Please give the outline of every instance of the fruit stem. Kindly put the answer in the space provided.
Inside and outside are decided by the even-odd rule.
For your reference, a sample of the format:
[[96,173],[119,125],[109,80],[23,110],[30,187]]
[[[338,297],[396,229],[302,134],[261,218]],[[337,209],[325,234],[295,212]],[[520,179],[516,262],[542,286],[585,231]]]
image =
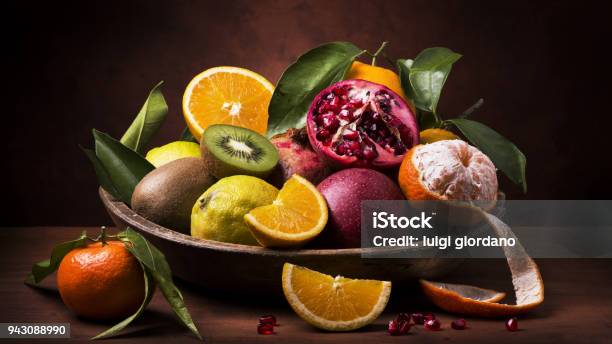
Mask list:
[[475,103],[462,113],[459,117],[462,118],[466,118],[469,116],[484,104],[484,100],[483,98],[479,98]]
[[[384,41],[378,49],[374,54],[371,54],[372,58],[372,62],[371,64],[372,66],[376,66],[376,59],[379,54],[383,53],[383,51],[387,45],[388,43],[388,41]],[[384,54],[383,55],[384,57]]]
[[106,226],[101,226],[101,232],[99,236],[94,240],[102,243],[102,245],[106,245],[107,244],[106,241],[107,236],[106,231]]

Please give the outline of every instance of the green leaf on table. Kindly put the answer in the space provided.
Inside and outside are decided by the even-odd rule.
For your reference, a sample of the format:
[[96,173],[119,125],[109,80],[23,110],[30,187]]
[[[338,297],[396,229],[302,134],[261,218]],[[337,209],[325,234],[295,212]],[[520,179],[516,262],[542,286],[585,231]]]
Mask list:
[[107,174],[108,178],[111,182],[118,194],[120,200],[129,205],[131,201],[131,197],[135,187],[145,175],[154,169],[154,166],[139,154],[119,142],[108,135],[94,129],[93,134],[95,142],[95,151],[96,155]]
[[79,145],[80,149],[84,152],[93,165],[99,184],[103,188],[115,198],[118,199],[120,198],[119,193],[113,184],[108,173],[101,162],[97,157],[94,151],[90,149],[87,149]]
[[188,127],[185,127],[185,128],[182,133],[179,140],[182,141],[192,142],[196,143],[200,144],[199,143],[195,138],[190,131]]
[[168,107],[161,91],[162,80],[150,92],[148,97],[134,120],[122,137],[120,142],[129,148],[139,153],[143,154],[147,144],[163,123],[168,113]]
[[[437,114],[437,107],[444,84],[451,70],[453,64],[462,56],[447,48],[438,47],[424,49],[414,60],[398,60],[398,66],[402,87],[409,98],[414,101],[416,107],[421,110]],[[408,79],[405,74],[408,70]]]
[[183,296],[173,282],[172,277],[172,273],[163,253],[150,243],[141,235],[130,228],[126,228],[126,230],[120,233],[119,237],[132,244],[127,246],[128,250],[135,256],[152,275],[162,293],[181,322],[193,333],[200,339],[202,338],[187,309],[183,300]]
[[271,137],[276,134],[281,133],[290,128],[302,128],[305,124],[307,111],[312,101],[317,94],[326,87],[336,82],[343,80],[346,74],[355,58],[365,52],[349,42],[332,42],[321,45],[307,52],[285,70],[277,85],[268,108],[269,118],[267,136]]
[[80,247],[85,245],[87,241],[87,236],[85,231],[77,239],[62,243],[54,247],[51,253],[50,259],[45,260],[34,264],[30,273],[25,280],[25,284],[36,285],[46,277],[56,271],[65,255],[75,248]]
[[145,290],[145,298],[143,302],[135,313],[112,327],[95,336],[90,339],[93,340],[111,337],[116,334],[130,324],[134,320],[138,318],[144,311],[146,307],[149,303],[154,293],[155,289],[155,283],[151,274],[141,263],[144,272]]
[[457,127],[469,141],[477,147],[490,158],[497,168],[498,168],[511,180],[522,187],[523,192],[527,192],[526,173],[526,157],[513,143],[492,129],[485,125],[472,120],[458,118],[456,119],[450,119],[446,121]]

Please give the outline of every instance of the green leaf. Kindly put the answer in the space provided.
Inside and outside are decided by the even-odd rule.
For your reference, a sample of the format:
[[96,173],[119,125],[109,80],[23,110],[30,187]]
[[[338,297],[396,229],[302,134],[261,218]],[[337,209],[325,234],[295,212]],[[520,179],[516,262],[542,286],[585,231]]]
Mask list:
[[141,305],[135,313],[114,326],[91,338],[91,340],[106,338],[110,337],[116,334],[130,324],[130,323],[141,315],[150,301],[154,293],[155,287],[155,283],[151,274],[141,263],[142,268],[143,266],[145,285],[145,298]]
[[[396,62],[397,67],[401,85],[404,92],[408,95],[411,87],[409,78],[410,68],[414,61],[410,59],[398,59]],[[439,118],[435,114],[416,108],[415,114],[419,128],[421,131],[426,129],[439,127],[440,122]],[[415,101],[411,99],[413,102]]]
[[84,230],[80,237],[74,240],[62,243],[54,247],[51,254],[50,259],[39,262],[33,265],[31,272],[27,277],[25,281],[25,284],[36,285],[46,277],[56,271],[65,255],[75,248],[83,246],[86,244],[87,240],[86,232]]
[[527,192],[526,174],[526,157],[513,143],[492,129],[485,125],[472,120],[457,118],[459,119],[451,119],[446,121],[456,126],[465,136],[469,141],[477,147],[490,158],[497,168],[504,172],[507,177],[515,183],[521,185],[523,192]]
[[129,148],[139,153],[143,154],[147,144],[152,137],[162,125],[168,113],[168,107],[160,88],[164,81],[161,81],[151,90],[147,99],[134,120],[121,139],[120,142]]
[[171,270],[163,254],[154,246],[147,241],[143,236],[127,227],[126,230],[119,234],[122,239],[132,244],[127,246],[129,251],[140,261],[151,274],[155,280],[159,288],[181,322],[193,333],[200,339],[202,338],[187,309],[183,301],[183,297],[178,289],[173,283]]
[[185,127],[180,137],[180,141],[184,141],[198,143],[199,145],[199,143],[195,138],[190,131],[188,127]]
[[414,101],[416,107],[424,111],[437,114],[437,107],[444,84],[451,70],[453,64],[462,56],[447,48],[439,47],[424,49],[411,63],[406,60],[401,60],[397,63],[403,66],[399,69],[402,74],[402,69],[409,68],[409,83],[405,83],[405,76],[402,85],[408,97]]
[[116,199],[120,199],[119,193],[112,183],[112,182],[108,173],[100,161],[95,154],[93,150],[85,148],[79,145],[80,149],[84,152],[93,165],[99,184]]
[[290,128],[300,128],[304,126],[308,109],[315,96],[326,87],[336,82],[343,80],[346,74],[355,58],[365,52],[349,42],[330,42],[322,45],[307,52],[298,58],[298,60],[286,69],[280,79],[272,97],[268,110],[269,116],[268,130],[267,135],[271,137],[276,134],[281,133]]
[[154,169],[153,165],[140,155],[122,144],[108,135],[94,129],[93,134],[95,141],[95,153],[107,173],[108,177],[118,194],[120,200],[129,205],[131,201],[131,197],[134,189],[141,179],[148,173]]

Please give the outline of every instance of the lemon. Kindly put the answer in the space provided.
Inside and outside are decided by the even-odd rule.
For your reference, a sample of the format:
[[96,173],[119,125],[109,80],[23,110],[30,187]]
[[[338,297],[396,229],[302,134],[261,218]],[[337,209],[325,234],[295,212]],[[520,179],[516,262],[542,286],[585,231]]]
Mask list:
[[263,247],[299,247],[316,237],[324,228],[328,219],[328,208],[325,200],[315,186],[301,176],[294,174],[283,186],[272,204],[254,209],[244,216],[245,221],[250,227],[254,236]]
[[385,281],[354,279],[345,278],[341,276],[331,276],[299,266],[285,263],[282,274],[282,285],[285,296],[292,308],[300,317],[313,326],[330,331],[350,331],[367,325],[375,320],[382,313],[389,299],[391,290],[391,282]]
[[221,179],[200,196],[192,208],[191,221],[191,235],[197,238],[212,240],[230,243],[250,245],[259,245],[251,233],[243,218],[251,209],[271,204],[275,199],[278,193],[278,189],[261,179],[255,177],[242,175],[236,175]]
[[167,144],[163,146],[154,148],[147,152],[146,159],[157,168],[165,164],[178,159],[188,157],[200,157],[201,155],[199,145],[193,142],[181,141],[175,141]]

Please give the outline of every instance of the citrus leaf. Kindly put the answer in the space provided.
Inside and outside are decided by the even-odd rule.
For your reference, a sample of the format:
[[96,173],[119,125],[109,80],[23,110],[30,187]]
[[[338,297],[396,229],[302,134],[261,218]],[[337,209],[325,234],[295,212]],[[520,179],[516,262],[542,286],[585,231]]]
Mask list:
[[445,121],[451,123],[459,129],[471,143],[477,147],[490,158],[497,168],[504,172],[505,175],[516,184],[521,185],[523,192],[527,192],[526,173],[526,157],[513,143],[492,129],[485,125],[472,120],[458,118]]
[[30,274],[26,277],[25,283],[31,285],[36,285],[46,277],[56,271],[65,255],[75,248],[80,247],[85,245],[87,241],[87,236],[85,231],[77,239],[62,243],[54,247],[51,254],[50,259],[45,260],[34,264]]
[[414,101],[416,107],[424,111],[437,114],[437,107],[444,84],[451,70],[453,64],[462,56],[447,48],[437,47],[424,49],[413,61],[407,60],[402,60],[400,71],[405,68],[409,69],[408,82],[407,84],[404,76],[402,86],[408,97]]
[[162,125],[168,113],[168,107],[160,88],[164,81],[161,81],[151,90],[147,99],[136,117],[122,137],[120,142],[129,148],[139,153],[143,154],[147,144],[152,137]]
[[182,133],[179,140],[182,141],[192,142],[196,143],[200,144],[199,143],[195,138],[190,131],[188,127],[185,127],[185,128]]
[[114,186],[106,170],[100,161],[95,154],[93,150],[85,148],[79,145],[79,147],[86,155],[93,165],[99,184],[103,188],[115,198],[118,199],[120,198],[119,193]]
[[128,250],[139,260],[152,275],[157,285],[179,319],[186,327],[200,339],[202,338],[187,309],[184,303],[183,296],[173,282],[172,277],[172,273],[163,253],[150,243],[141,235],[128,227],[125,231],[121,232],[118,236],[132,245],[127,245]]
[[131,201],[131,197],[134,189],[141,179],[155,167],[139,154],[119,142],[108,135],[94,129],[93,134],[95,142],[95,153],[107,173],[108,177],[118,194],[120,200],[129,205]]
[[317,94],[326,87],[336,82],[343,80],[346,74],[355,58],[365,52],[349,42],[330,42],[315,48],[300,56],[297,61],[286,69],[277,84],[268,108],[269,118],[267,136],[271,137],[276,134],[281,133],[290,128],[302,128],[305,124],[307,111],[312,101]]
[[111,337],[116,334],[123,329],[142,314],[144,310],[150,301],[154,293],[155,289],[155,283],[151,274],[144,266],[140,263],[143,268],[145,285],[145,297],[143,302],[135,313],[112,327],[95,336],[90,339],[93,340]]
[[[410,99],[410,93],[409,91],[411,87],[409,78],[410,68],[414,61],[410,59],[398,59],[396,63],[400,80],[401,86],[405,93]],[[416,108],[415,114],[418,124],[420,130],[422,130],[439,127],[439,120],[437,116],[431,112],[423,111],[422,109]],[[415,103],[415,99],[411,99],[412,102]]]

